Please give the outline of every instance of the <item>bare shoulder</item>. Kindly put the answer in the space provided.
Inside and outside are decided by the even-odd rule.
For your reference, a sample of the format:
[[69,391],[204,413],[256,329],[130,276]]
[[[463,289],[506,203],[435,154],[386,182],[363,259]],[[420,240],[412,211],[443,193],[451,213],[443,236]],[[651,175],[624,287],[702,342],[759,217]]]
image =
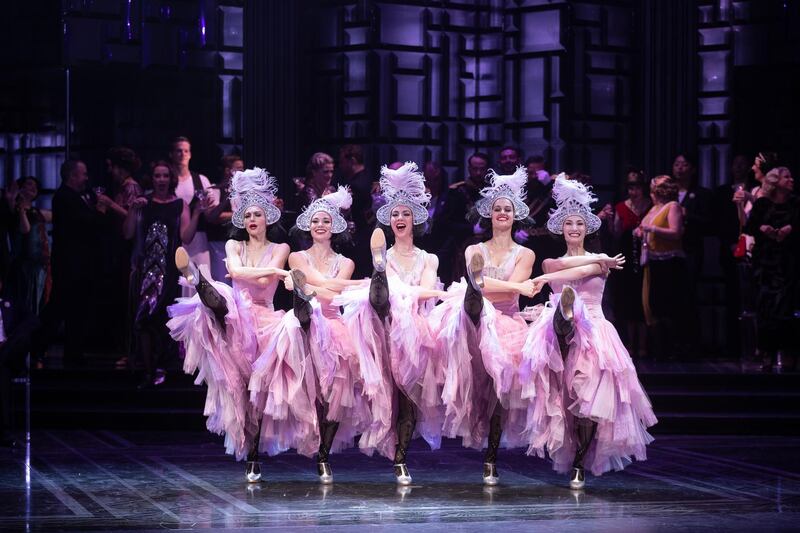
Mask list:
[[427,253],[426,256],[426,266],[433,269],[438,269],[439,264],[439,260],[438,256],[434,253]]
[[239,254],[241,251],[242,242],[234,239],[230,239],[226,241],[225,247],[226,253],[233,254]]

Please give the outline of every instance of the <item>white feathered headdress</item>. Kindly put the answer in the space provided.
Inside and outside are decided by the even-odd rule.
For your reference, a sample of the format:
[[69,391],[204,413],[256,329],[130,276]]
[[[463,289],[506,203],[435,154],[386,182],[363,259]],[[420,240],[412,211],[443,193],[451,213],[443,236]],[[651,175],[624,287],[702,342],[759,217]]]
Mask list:
[[527,172],[524,166],[519,166],[513,174],[507,175],[498,175],[492,168],[488,172],[486,178],[490,185],[480,191],[482,198],[476,202],[476,208],[481,217],[491,218],[493,205],[498,198],[505,198],[512,202],[514,209],[514,220],[523,220],[529,216],[529,208],[525,201],[526,197],[525,186],[527,182]]
[[352,195],[348,187],[339,186],[337,190],[313,201],[303,211],[297,218],[296,225],[299,229],[306,231],[310,231],[311,220],[315,213],[322,212],[328,213],[332,219],[332,225],[331,232],[335,234],[341,233],[347,229],[347,223],[340,211],[349,209],[352,204]]
[[591,210],[590,205],[598,200],[589,187],[578,181],[569,179],[563,172],[556,177],[552,191],[552,195],[557,205],[556,209],[551,210],[547,225],[549,231],[556,234],[563,234],[563,226],[566,219],[570,216],[580,216],[586,224],[588,234],[593,233],[601,227],[601,221]]
[[275,178],[264,169],[256,167],[242,171],[238,171],[233,174],[231,182],[230,199],[233,212],[231,223],[238,228],[244,228],[244,213],[250,206],[258,206],[264,211],[267,224],[271,225],[280,220],[281,212],[274,204],[275,196],[278,190]]
[[389,168],[385,164],[381,169],[380,188],[382,194],[386,200],[386,204],[380,207],[376,214],[378,220],[385,225],[390,225],[390,218],[392,210],[398,206],[407,206],[412,212],[414,225],[422,224],[428,219],[427,205],[430,201],[431,196],[425,189],[424,177],[414,162],[407,162],[395,170]]

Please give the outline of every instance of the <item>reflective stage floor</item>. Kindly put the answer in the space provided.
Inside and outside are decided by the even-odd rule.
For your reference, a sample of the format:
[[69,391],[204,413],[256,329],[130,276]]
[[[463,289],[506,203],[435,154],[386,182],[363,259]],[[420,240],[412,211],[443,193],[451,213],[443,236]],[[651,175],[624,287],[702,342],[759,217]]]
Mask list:
[[759,437],[658,437],[650,449],[649,460],[598,478],[587,476],[587,488],[578,494],[566,488],[566,477],[554,474],[545,460],[525,457],[521,452],[502,452],[499,460],[500,486],[489,489],[481,484],[482,455],[449,441],[437,452],[426,451],[421,440],[414,441],[408,462],[415,484],[402,490],[396,487],[389,462],[352,451],[332,456],[335,484],[327,488],[317,484],[313,460],[289,453],[262,461],[266,481],[249,487],[244,481],[244,465],[224,455],[220,439],[202,432],[44,431],[34,433],[31,447],[0,451],[0,530],[256,529],[287,531],[323,528],[328,531],[487,531],[496,526],[506,533],[513,531],[752,531],[797,530],[800,526],[800,467],[796,458],[800,447],[799,438]]

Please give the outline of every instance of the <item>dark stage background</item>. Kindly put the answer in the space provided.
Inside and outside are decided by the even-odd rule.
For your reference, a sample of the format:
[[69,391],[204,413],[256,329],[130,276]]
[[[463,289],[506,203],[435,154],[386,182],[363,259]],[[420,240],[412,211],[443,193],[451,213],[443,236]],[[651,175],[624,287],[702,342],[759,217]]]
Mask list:
[[[521,146],[525,156],[543,154],[550,172],[579,170],[589,174],[602,203],[620,198],[620,183],[628,164],[641,166],[651,175],[667,172],[676,152],[696,153],[700,183],[710,188],[727,181],[732,156],[775,149],[790,168],[798,168],[800,69],[800,3],[796,0],[704,1],[674,0],[554,1],[536,0],[357,0],[240,1],[234,0],[35,0],[4,3],[0,10],[0,184],[23,175],[36,175],[51,192],[59,184],[58,167],[68,151],[87,161],[94,185],[107,182],[103,156],[110,145],[131,145],[146,161],[164,155],[172,137],[185,134],[193,140],[193,168],[216,180],[220,155],[240,151],[248,166],[261,165],[279,177],[285,194],[313,151],[334,152],[346,142],[365,145],[368,170],[394,160],[440,161],[451,183],[463,179],[466,158],[477,149],[496,157],[499,147],[509,143]],[[714,253],[710,253],[700,301],[705,345],[718,348],[725,343],[723,292]],[[113,347],[114,338],[98,339],[100,347]]]

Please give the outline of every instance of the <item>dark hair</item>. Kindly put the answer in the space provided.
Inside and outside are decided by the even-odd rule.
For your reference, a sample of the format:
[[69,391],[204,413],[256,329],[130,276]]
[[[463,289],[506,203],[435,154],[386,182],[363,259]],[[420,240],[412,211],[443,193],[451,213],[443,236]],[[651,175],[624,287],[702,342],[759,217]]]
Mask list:
[[628,166],[625,173],[625,177],[623,185],[623,196],[627,196],[627,186],[630,181],[628,177],[633,173],[636,177],[635,182],[642,187],[643,193],[645,196],[649,195],[649,181],[647,178],[646,172],[641,168],[634,166]]
[[525,162],[525,166],[527,167],[528,165],[536,163],[539,164],[539,163],[544,164],[545,160],[543,156],[539,155],[534,155],[529,157],[528,157]]
[[498,154],[502,154],[502,152],[509,150],[511,150],[515,152],[519,160],[520,159],[521,159],[523,155],[521,150],[517,147],[513,145],[505,145],[499,150]]
[[340,157],[348,158],[353,158],[357,163],[362,164],[364,163],[364,159],[363,148],[359,145],[352,144],[348,144],[341,147],[339,153]]
[[480,158],[487,162],[487,166],[490,162],[489,158],[488,154],[487,154],[483,152],[474,152],[473,154],[468,157],[467,161],[468,165],[469,165],[472,158]]
[[134,150],[121,146],[108,149],[107,156],[112,166],[117,166],[127,171],[131,175],[138,171],[141,166],[141,160]]
[[185,136],[176,136],[172,141],[170,145],[171,146],[171,150],[175,148],[175,145],[181,142],[185,142],[189,144],[191,147],[191,142],[189,138]]
[[221,158],[221,165],[223,169],[228,169],[232,168],[235,162],[239,161],[243,161],[242,156],[235,154],[229,154],[231,155],[226,155]]
[[143,188],[148,189],[153,189],[153,173],[156,167],[163,166],[168,169],[170,177],[170,192],[174,193],[175,190],[178,184],[178,178],[172,165],[163,160],[157,160],[150,163],[148,170],[142,181]]
[[18,186],[20,187],[24,186],[25,182],[29,181],[33,181],[36,185],[38,190],[41,190],[41,182],[36,177],[32,176],[25,176],[18,178],[16,181]]
[[[341,253],[346,250],[349,250],[353,243],[352,234],[347,230],[343,231],[343,232],[331,235],[331,248],[337,253]],[[310,243],[314,244],[310,231],[303,230],[295,225],[288,231],[288,236],[290,240],[298,245]]]
[[676,179],[668,175],[660,175],[653,178],[651,181],[659,180],[663,180],[662,182],[651,187],[651,191],[656,198],[664,202],[677,201],[679,196],[679,185]]
[[761,152],[762,157],[763,156],[764,160],[759,166],[762,173],[765,177],[767,173],[773,169],[781,166],[778,156],[777,152]]
[[[465,219],[473,225],[477,223],[482,232],[478,236],[482,242],[490,240],[493,236],[491,218],[482,217],[478,212],[476,207],[473,207],[467,214]],[[534,226],[535,220],[529,216],[522,220],[514,220],[511,230],[512,236],[520,229],[526,229]]]
[[70,158],[63,162],[60,167],[60,174],[62,182],[67,181],[82,161],[77,159]]
[[[271,242],[280,244],[288,241],[288,238],[291,232],[288,233],[279,221],[275,223],[267,226],[267,239]],[[231,224],[228,237],[230,239],[244,242],[249,240],[249,234],[245,228],[239,228]]]

